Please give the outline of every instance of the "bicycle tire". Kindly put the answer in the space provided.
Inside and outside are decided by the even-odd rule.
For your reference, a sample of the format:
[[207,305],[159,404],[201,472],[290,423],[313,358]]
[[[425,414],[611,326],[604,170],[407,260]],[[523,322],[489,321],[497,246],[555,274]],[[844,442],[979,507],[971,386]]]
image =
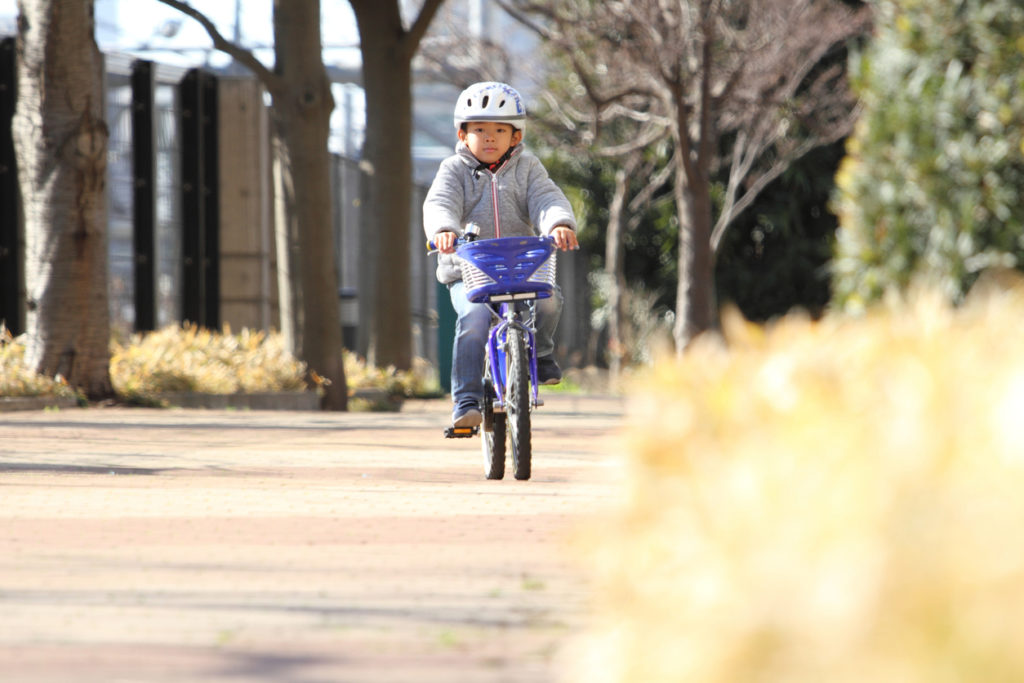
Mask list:
[[494,394],[493,383],[490,377],[490,367],[485,371],[483,411],[482,448],[484,459],[485,475],[487,479],[499,480],[504,478],[506,454],[506,416],[502,413],[495,413],[493,408],[494,402]]
[[521,329],[510,327],[507,336],[506,361],[507,365],[505,411],[515,479],[528,480],[531,475],[531,461],[532,455],[530,413],[530,381],[529,358],[525,336]]

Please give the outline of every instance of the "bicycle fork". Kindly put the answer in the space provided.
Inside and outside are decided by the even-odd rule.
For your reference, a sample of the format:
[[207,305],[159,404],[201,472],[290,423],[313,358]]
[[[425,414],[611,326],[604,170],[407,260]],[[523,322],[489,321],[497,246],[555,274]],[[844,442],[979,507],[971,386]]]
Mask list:
[[531,310],[531,315],[525,322],[519,320],[510,304],[501,304],[501,322],[492,327],[489,335],[487,349],[489,363],[492,370],[496,396],[494,407],[496,411],[504,412],[505,407],[504,403],[508,378],[506,376],[507,330],[513,326],[523,331],[527,344],[531,392],[531,406],[536,407],[543,404],[539,398],[539,387],[537,371],[536,341],[533,320],[535,309]]

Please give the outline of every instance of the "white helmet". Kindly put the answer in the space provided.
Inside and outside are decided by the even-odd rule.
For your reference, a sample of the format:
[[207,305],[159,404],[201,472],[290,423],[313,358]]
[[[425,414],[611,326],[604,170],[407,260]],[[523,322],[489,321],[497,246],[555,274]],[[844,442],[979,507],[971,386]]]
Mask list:
[[470,86],[461,93],[457,101],[454,114],[454,124],[456,129],[460,129],[463,123],[474,121],[496,122],[509,124],[524,132],[526,117],[526,109],[520,94],[509,85],[497,82],[480,82]]

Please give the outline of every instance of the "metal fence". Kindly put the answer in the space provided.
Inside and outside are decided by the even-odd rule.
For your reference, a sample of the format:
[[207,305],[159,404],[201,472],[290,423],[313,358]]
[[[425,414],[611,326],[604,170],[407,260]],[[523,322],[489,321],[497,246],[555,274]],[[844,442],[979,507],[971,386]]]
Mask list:
[[[216,142],[195,135],[215,135],[216,125],[203,134],[189,128],[217,115],[207,110],[191,111],[190,71],[113,55],[107,55],[106,114],[110,132],[108,170],[110,301],[113,328],[122,333],[156,328],[186,319],[219,328],[220,280],[260,279],[258,326],[275,327],[276,284],[270,282],[276,260],[271,236],[262,235],[262,246],[244,254],[232,253],[225,256],[239,264],[221,275],[218,245],[220,226],[212,216],[218,207],[193,206],[212,195],[214,201],[232,201],[217,197],[217,172],[190,165],[204,163],[195,146],[216,146]],[[360,269],[364,264],[359,233],[363,175],[356,160],[333,155],[331,165],[338,274],[338,297],[345,345],[358,350]],[[409,228],[413,353],[443,367],[452,331],[439,329],[439,314],[451,306],[434,279],[434,262],[424,254],[420,211],[427,187],[415,186],[410,198],[412,214]],[[0,163],[0,258],[3,296],[0,300],[0,316],[16,331],[21,290],[6,280],[17,280],[16,187],[11,151]],[[567,302],[559,332],[559,357],[571,360],[570,350],[587,347],[589,307],[585,269],[578,259],[560,257],[559,277]],[[0,114],[13,109],[13,61],[0,58]],[[262,214],[260,230],[269,231],[272,197],[256,197],[259,209],[245,208],[247,221],[252,213]],[[252,192],[265,195],[271,194],[270,165],[261,160]],[[265,129],[253,139],[262,160],[269,159],[269,140]],[[0,154],[10,145],[10,122],[0,120]],[[267,116],[258,87],[254,106]],[[204,73],[200,84],[206,88],[214,77]],[[0,47],[13,49],[13,41],[4,41]],[[212,164],[223,163],[213,153]],[[206,279],[206,288],[194,289]]]
[[[186,149],[196,146],[188,132],[188,117],[181,114],[189,105],[187,83],[194,72],[151,64],[153,123],[140,126],[137,113],[146,101],[139,96],[139,68],[142,63],[114,56],[108,60],[107,114],[110,131],[108,188],[112,323],[120,330],[149,329],[184,319],[197,320],[197,315],[190,315],[190,299],[205,300],[201,293],[189,296],[187,284],[198,277],[186,276],[190,262],[188,236],[198,218],[188,209],[187,189],[195,183],[206,183],[205,195],[217,193],[212,178],[190,181]],[[333,221],[337,245],[338,291],[344,342],[348,348],[358,349],[360,268],[365,266],[360,241],[362,174],[358,161],[332,153]],[[413,246],[409,266],[412,277],[410,326],[413,331],[414,354],[437,362],[436,288],[430,263],[423,253],[420,210],[427,188],[414,185],[411,200],[410,242]],[[153,238],[152,257],[140,250],[140,196],[140,190],[151,182],[153,197]],[[140,317],[150,318],[138,289],[147,281],[138,277],[150,258],[157,264],[154,321],[140,326]],[[139,136],[152,127],[153,178],[148,180],[142,174],[148,164],[139,162]],[[276,260],[272,253],[261,254],[265,264],[250,264],[265,269]],[[269,158],[269,139],[253,140]],[[269,193],[272,183],[268,180],[257,191]],[[260,200],[271,206],[272,196]]]
[[[181,69],[157,65],[152,68],[153,133],[152,138],[153,180],[138,177],[142,171],[133,161],[136,149],[133,131],[133,113],[137,104],[132,85],[132,61],[114,56],[107,59],[106,115],[110,133],[108,157],[108,222],[111,320],[116,330],[127,332],[137,328],[148,329],[172,324],[182,319],[182,250],[183,222],[181,206],[181,135],[178,123],[180,106],[177,86],[186,73]],[[152,324],[137,326],[137,269],[151,266],[136,254],[135,232],[138,192],[147,190],[153,194],[154,305]]]
[[[332,186],[334,190],[334,213],[333,218],[338,251],[339,293],[344,342],[347,348],[360,350],[358,341],[359,309],[358,304],[361,268],[366,264],[360,234],[362,202],[362,174],[357,161],[333,153],[331,165]],[[413,355],[437,362],[437,320],[436,307],[437,295],[431,260],[425,255],[421,211],[427,188],[414,184],[410,199],[412,212],[409,231],[411,289],[410,293],[411,313],[410,323],[413,336]]]
[[22,331],[24,313],[22,309],[23,289],[21,279],[23,264],[19,232],[18,187],[13,139],[11,128],[15,109],[16,85],[16,60],[15,39],[5,38],[0,41],[0,322],[16,335]]

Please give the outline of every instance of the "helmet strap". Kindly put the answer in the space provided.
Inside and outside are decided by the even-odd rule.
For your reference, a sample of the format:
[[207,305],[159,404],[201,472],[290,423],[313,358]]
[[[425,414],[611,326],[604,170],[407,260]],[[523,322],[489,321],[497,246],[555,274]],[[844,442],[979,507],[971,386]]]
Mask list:
[[493,173],[499,169],[508,161],[516,147],[516,145],[512,145],[498,160],[490,164],[481,161],[473,171],[474,177],[478,177],[481,170],[488,170]]

